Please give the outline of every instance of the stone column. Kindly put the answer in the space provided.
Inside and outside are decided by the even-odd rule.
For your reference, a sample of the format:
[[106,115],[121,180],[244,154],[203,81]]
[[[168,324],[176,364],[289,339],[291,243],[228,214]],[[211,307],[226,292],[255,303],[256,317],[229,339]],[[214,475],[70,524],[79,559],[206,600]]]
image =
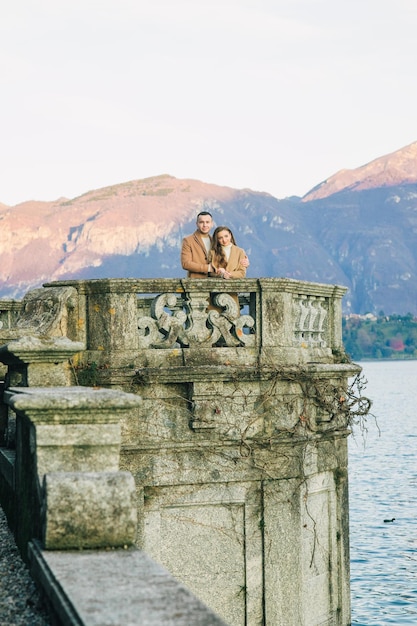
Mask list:
[[332,348],[336,351],[343,351],[342,326],[342,299],[347,290],[345,287],[335,286],[333,291],[331,313],[331,336]]

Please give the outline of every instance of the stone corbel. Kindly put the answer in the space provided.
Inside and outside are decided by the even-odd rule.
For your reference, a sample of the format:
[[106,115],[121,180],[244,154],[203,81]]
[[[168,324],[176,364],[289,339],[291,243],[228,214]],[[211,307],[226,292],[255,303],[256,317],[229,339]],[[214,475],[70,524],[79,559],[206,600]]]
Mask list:
[[223,393],[223,382],[209,382],[203,383],[195,382],[190,384],[190,392],[191,414],[190,427],[195,431],[208,431],[216,428],[221,409],[219,401]]

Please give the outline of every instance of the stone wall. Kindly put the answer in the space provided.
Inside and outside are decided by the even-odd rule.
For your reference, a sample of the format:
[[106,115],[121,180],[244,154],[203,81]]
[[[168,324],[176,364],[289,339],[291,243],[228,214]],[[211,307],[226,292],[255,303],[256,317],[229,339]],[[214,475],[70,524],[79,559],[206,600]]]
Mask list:
[[[63,307],[61,331],[77,350],[64,361],[69,382],[140,396],[141,402],[120,413],[120,449],[119,470],[134,477],[138,520],[135,544],[164,566],[230,625],[261,624],[287,625],[350,624],[347,441],[352,418],[348,381],[361,370],[344,355],[341,333],[341,300],[345,291],[342,287],[279,279],[248,279],[231,282],[241,307],[229,296],[230,282],[218,280],[113,280],[54,282],[43,291],[65,292],[71,308]],[[13,372],[16,347],[8,343],[2,355]],[[19,362],[29,358],[20,351]],[[46,296],[42,295],[43,315]]]

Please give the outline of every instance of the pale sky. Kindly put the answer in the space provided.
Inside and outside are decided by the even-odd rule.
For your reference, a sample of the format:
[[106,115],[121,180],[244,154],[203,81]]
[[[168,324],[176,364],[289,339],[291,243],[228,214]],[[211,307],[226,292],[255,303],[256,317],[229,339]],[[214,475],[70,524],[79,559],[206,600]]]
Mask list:
[[417,0],[5,0],[0,10],[0,202],[11,205],[27,200],[53,200],[63,196],[71,198],[93,189],[161,174],[270,193],[278,198],[303,194],[342,168],[355,168],[417,140],[417,92],[415,67],[417,56]]

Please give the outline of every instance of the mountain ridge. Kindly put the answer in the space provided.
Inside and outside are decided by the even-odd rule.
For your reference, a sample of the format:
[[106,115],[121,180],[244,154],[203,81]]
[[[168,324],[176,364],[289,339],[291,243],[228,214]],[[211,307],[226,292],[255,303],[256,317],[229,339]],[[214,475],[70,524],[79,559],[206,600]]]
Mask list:
[[[29,289],[51,281],[82,278],[143,277],[183,277],[179,256],[182,237],[195,229],[195,216],[201,210],[209,210],[217,223],[231,226],[239,245],[247,251],[251,261],[248,276],[277,276],[348,286],[348,293],[344,300],[345,310],[360,313],[385,311],[404,314],[417,309],[417,142],[372,164],[373,172],[385,172],[385,179],[372,178],[378,186],[365,188],[345,186],[346,178],[339,181],[339,190],[319,198],[312,195],[315,188],[302,198],[294,196],[279,200],[269,193],[221,186],[192,179],[180,179],[164,174],[91,190],[74,199],[61,198],[51,202],[27,201],[11,207],[0,204],[0,298],[20,298]],[[369,167],[357,168],[365,186],[371,180]],[[416,154],[413,171],[411,155]]]
[[342,169],[320,183],[304,195],[302,199],[305,202],[324,198],[344,190],[362,190],[375,188],[383,186],[387,187],[417,182],[417,142],[413,142],[401,149],[375,159],[366,164],[354,169]]

